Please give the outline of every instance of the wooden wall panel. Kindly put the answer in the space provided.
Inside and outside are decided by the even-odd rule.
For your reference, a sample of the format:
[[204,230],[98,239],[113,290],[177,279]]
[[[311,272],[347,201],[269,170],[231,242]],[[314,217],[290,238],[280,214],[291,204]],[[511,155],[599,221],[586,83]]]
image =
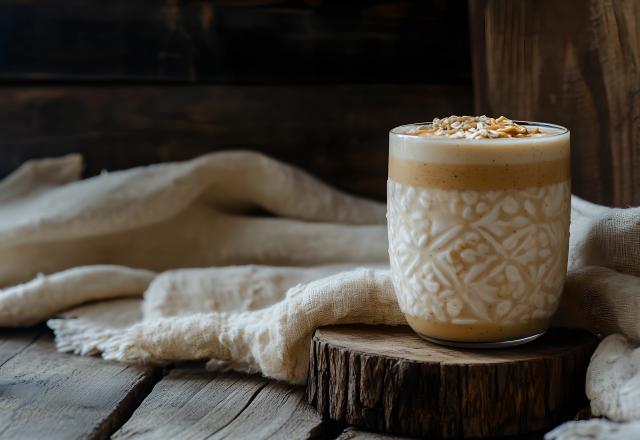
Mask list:
[[633,0],[519,0],[470,0],[472,55],[476,112],[495,115],[504,114],[513,118],[554,122],[570,127],[572,140],[573,188],[575,193],[592,201],[620,206],[640,203],[640,3]]
[[17,81],[34,80],[61,81],[162,81],[270,84],[307,83],[470,83],[470,67],[466,2],[439,0],[362,0],[345,2],[341,0],[112,0],[100,2],[93,0],[8,0],[0,2],[0,79]]
[[30,86],[0,88],[0,175],[4,175],[27,159],[79,152],[86,157],[88,175],[99,173],[103,169],[117,169],[163,161],[187,159],[210,151],[229,149],[254,149],[300,166],[342,189],[384,200],[386,192],[388,130],[403,123],[428,120],[439,115],[470,112],[472,108],[471,89],[467,86],[143,86]]
[[442,0],[201,0],[111,0],[105,3],[88,0],[8,0],[0,2],[0,177],[27,159],[81,151],[87,160],[87,174],[162,161],[186,159],[208,151],[235,148],[255,149],[301,166],[344,189],[381,198],[385,192],[387,129],[404,122],[427,119],[440,115],[472,111],[467,3]]

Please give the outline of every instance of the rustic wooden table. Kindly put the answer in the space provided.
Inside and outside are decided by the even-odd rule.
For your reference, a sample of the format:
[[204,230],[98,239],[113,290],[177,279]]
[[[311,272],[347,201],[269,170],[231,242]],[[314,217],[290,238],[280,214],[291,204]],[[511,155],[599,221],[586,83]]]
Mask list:
[[369,433],[324,420],[305,402],[304,387],[290,386],[260,377],[233,373],[218,374],[206,372],[202,365],[182,365],[169,368],[137,367],[108,362],[96,357],[84,357],[56,352],[50,330],[42,327],[27,329],[0,329],[0,439],[83,439],[106,438],[124,439],[135,438],[155,439],[188,438],[263,439],[280,438],[289,440],[312,438],[365,439],[390,439],[394,437]]
[[[56,352],[51,332],[45,326],[27,329],[0,329],[0,439],[94,439],[99,438],[130,439],[205,439],[284,439],[289,440],[315,438],[323,439],[388,440],[401,438],[366,431],[325,420],[305,402],[305,388],[292,386],[259,377],[234,373],[215,374],[205,371],[203,365],[183,365],[166,368],[129,366],[108,362],[96,357],[84,357]],[[540,439],[541,434],[527,438]]]

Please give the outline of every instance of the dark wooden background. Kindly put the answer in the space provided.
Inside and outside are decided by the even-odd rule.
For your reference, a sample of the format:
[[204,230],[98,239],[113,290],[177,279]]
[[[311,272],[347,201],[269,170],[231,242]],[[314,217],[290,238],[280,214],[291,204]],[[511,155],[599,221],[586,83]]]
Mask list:
[[298,165],[345,190],[383,199],[385,192],[388,129],[396,125],[453,113],[482,113],[562,123],[572,129],[574,192],[596,202],[640,205],[639,134],[640,65],[637,3],[630,0],[607,2],[580,0],[523,0],[419,1],[262,0],[180,1],[4,0],[0,5],[0,177],[27,159],[79,151],[87,158],[86,174],[161,161],[186,159],[210,151],[233,148],[255,149]]
[[384,199],[387,152],[387,130],[404,122],[428,119],[438,114],[472,112],[472,91],[466,2],[428,1],[279,1],[275,0],[191,1],[111,0],[105,3],[87,0],[7,1],[0,6],[0,152],[0,173],[5,174],[27,158],[79,151],[86,157],[88,176],[109,169],[194,157],[208,151],[235,148],[259,150],[303,167],[344,190]]

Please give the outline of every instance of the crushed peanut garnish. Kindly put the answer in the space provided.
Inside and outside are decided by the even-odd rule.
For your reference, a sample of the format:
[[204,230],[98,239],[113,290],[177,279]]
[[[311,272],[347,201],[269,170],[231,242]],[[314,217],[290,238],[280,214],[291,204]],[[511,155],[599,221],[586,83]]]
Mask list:
[[518,138],[525,137],[541,133],[538,127],[527,127],[518,124],[504,116],[496,118],[491,118],[484,115],[480,116],[459,116],[454,115],[444,118],[434,118],[431,124],[419,126],[409,134],[420,136],[441,136],[456,139]]

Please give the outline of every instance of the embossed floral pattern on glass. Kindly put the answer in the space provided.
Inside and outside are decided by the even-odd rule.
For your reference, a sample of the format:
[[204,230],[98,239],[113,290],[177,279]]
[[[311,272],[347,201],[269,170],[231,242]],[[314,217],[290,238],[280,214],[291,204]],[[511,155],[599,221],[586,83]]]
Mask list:
[[404,294],[398,296],[401,308],[405,313],[424,319],[463,324],[481,322],[524,322],[534,319],[548,318],[555,312],[562,289],[566,266],[566,261],[567,219],[565,213],[570,202],[569,183],[561,183],[523,190],[471,191],[454,191],[419,188],[388,180],[388,211],[390,259],[394,286]]

